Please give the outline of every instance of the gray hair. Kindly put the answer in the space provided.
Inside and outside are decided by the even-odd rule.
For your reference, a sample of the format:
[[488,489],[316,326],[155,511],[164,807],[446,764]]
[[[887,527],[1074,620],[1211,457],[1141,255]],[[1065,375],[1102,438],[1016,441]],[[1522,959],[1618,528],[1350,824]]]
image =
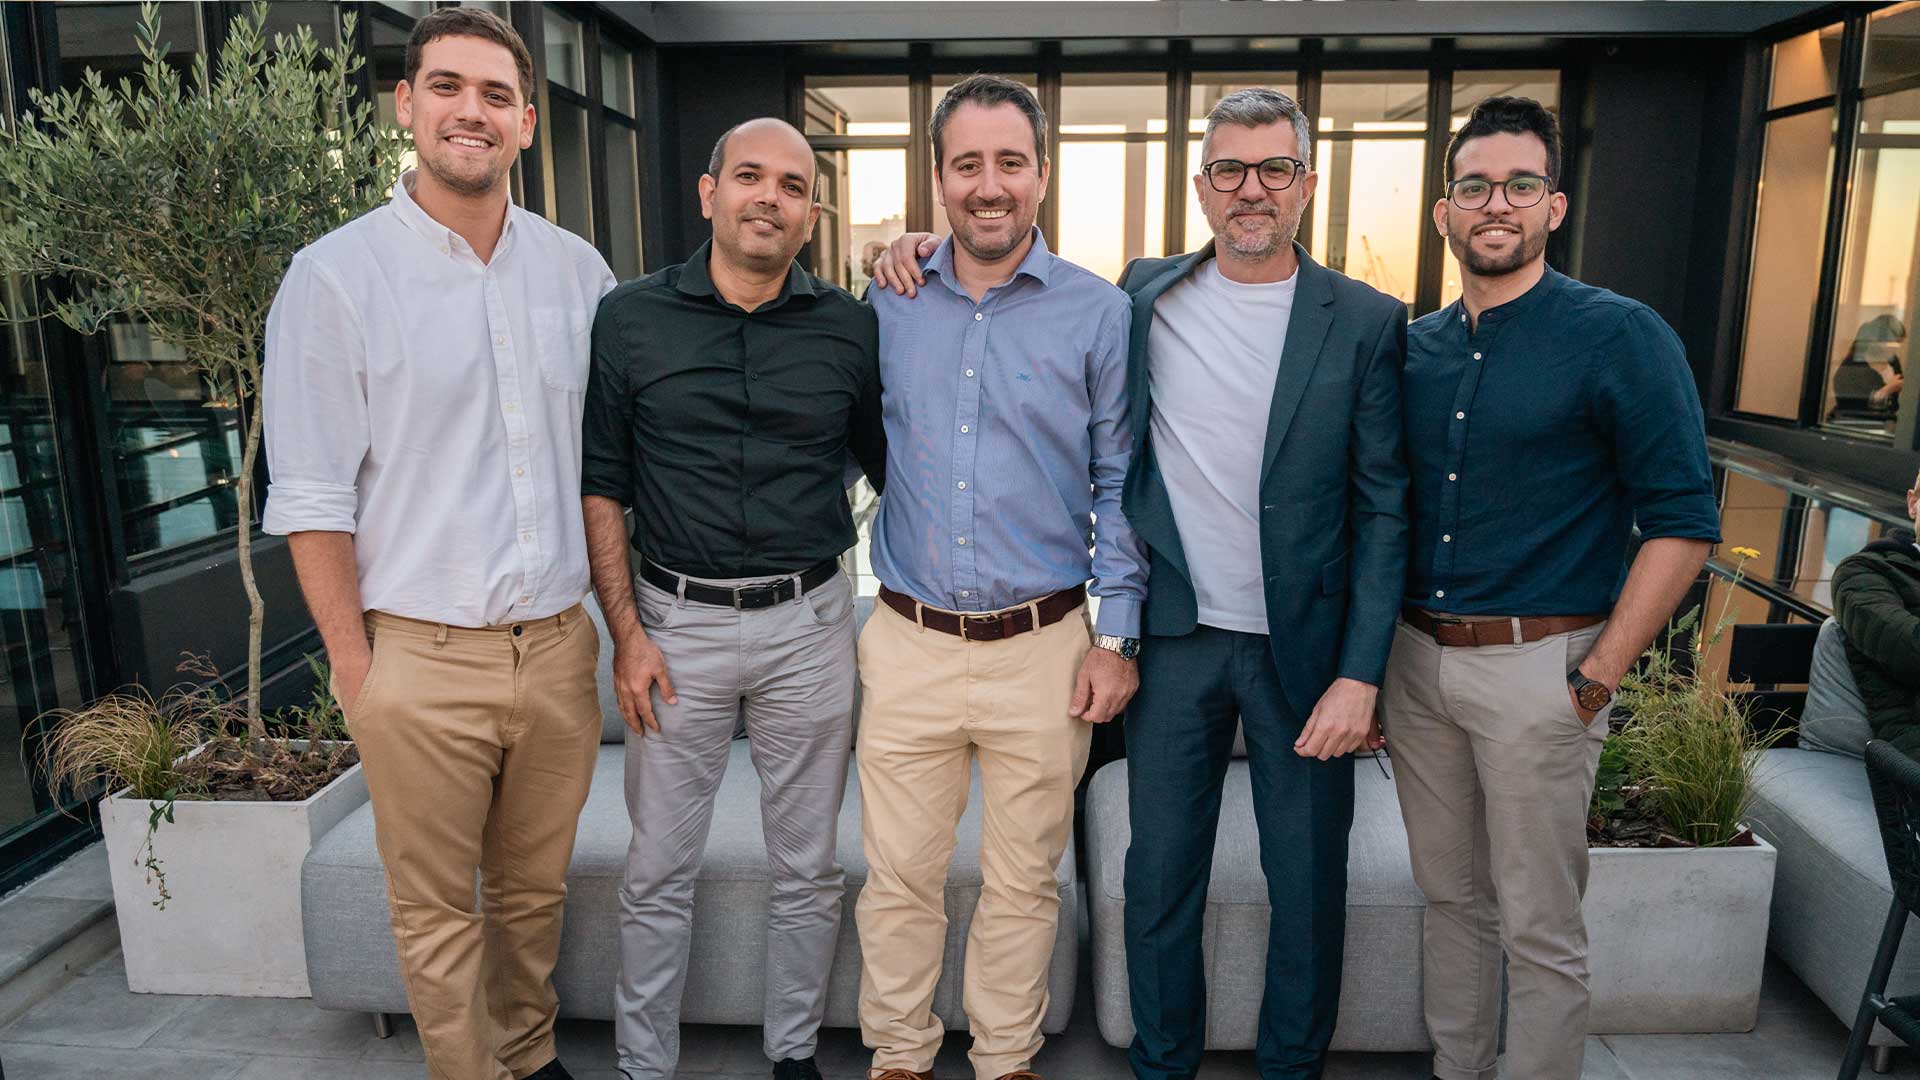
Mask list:
[[1247,87],[1223,97],[1209,112],[1201,145],[1201,163],[1206,162],[1213,132],[1222,124],[1256,128],[1288,120],[1292,125],[1300,151],[1300,158],[1308,170],[1312,168],[1312,132],[1308,119],[1297,103],[1285,93],[1266,87]]

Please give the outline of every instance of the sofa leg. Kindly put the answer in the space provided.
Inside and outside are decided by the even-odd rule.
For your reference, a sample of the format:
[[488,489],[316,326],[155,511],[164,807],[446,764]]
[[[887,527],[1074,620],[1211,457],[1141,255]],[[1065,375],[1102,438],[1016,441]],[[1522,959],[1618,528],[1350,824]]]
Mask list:
[[1889,1045],[1883,1045],[1872,1048],[1871,1068],[1874,1073],[1883,1075],[1889,1073],[1892,1067],[1892,1053],[1893,1047]]
[[[393,1034],[392,1018],[384,1012],[375,1012],[370,1014],[373,1022],[373,1029],[375,1037],[379,1039],[390,1039]],[[1876,1058],[1876,1063],[1881,1059]]]

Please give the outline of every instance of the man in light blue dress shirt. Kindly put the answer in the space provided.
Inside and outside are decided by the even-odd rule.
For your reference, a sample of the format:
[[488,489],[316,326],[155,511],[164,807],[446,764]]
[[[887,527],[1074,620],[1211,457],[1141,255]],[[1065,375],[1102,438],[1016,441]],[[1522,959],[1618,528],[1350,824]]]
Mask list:
[[[925,264],[926,286],[915,299],[876,289],[889,481],[874,529],[872,558],[883,602],[859,640],[863,702],[857,749],[869,875],[856,911],[864,959],[859,1014],[875,1080],[928,1078],[945,1026],[930,1011],[947,935],[943,888],[975,761],[983,785],[982,892],[970,927],[963,982],[976,1080],[1032,1079],[1059,912],[1057,868],[1064,854],[1093,724],[1111,720],[1138,687],[1134,661],[1146,583],[1145,556],[1121,509],[1121,488],[1130,460],[1126,376],[1131,307],[1119,289],[1050,253],[1032,222],[1047,181],[1044,117],[1030,91],[1005,78],[976,75],[946,94],[931,122],[940,195],[955,232]],[[1096,628],[1087,616],[1088,581],[1101,602]]]

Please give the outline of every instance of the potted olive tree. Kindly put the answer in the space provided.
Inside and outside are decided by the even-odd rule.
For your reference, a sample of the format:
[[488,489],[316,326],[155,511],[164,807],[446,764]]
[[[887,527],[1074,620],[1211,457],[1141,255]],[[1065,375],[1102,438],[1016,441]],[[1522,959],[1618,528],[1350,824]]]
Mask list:
[[[110,86],[91,69],[80,89],[32,94],[30,112],[0,126],[0,274],[41,280],[41,311],[81,333],[96,333],[118,319],[138,322],[200,371],[214,400],[249,403],[260,385],[266,317],[284,271],[296,250],[382,201],[400,169],[401,136],[380,127],[372,102],[355,97],[353,75],[361,63],[345,45],[322,49],[309,29],[267,40],[264,3],[236,21],[212,65],[201,55],[185,75],[165,61],[160,5],[147,3],[139,31],[144,65],[138,77]],[[299,867],[312,838],[366,798],[353,749],[334,728],[326,702],[301,714],[308,722],[270,731],[260,703],[263,602],[253,572],[254,483],[262,433],[260,409],[248,409],[235,488],[237,564],[249,611],[246,687],[229,695],[205,662],[184,666],[185,684],[173,690],[135,687],[45,719],[44,759],[53,782],[75,792],[99,791],[130,986],[137,991],[299,996],[308,993],[299,919]],[[336,40],[352,41],[351,16]],[[36,311],[15,309],[6,318],[33,318]]]
[[[1584,908],[1590,941],[1591,1031],[1610,1034],[1748,1031],[1756,1023],[1777,852],[1746,826],[1755,773],[1776,736],[1757,732],[1747,703],[1698,670],[1707,651],[1720,640],[1732,619],[1726,601],[1713,627],[1703,626],[1699,607],[1680,619],[1621,684],[1614,729],[1606,741],[1589,821],[1590,873]],[[1738,547],[1728,599],[1754,549]]]

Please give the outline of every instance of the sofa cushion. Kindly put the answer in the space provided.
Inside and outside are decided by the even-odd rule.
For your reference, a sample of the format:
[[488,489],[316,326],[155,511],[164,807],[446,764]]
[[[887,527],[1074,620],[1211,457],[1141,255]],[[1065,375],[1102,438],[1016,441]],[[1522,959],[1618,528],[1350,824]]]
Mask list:
[[[1767,750],[1755,781],[1755,796],[1748,816],[1754,829],[1778,849],[1769,945],[1844,1023],[1852,1024],[1893,895],[1863,762],[1842,755],[1801,749]],[[1920,948],[1900,951],[1889,986],[1897,989],[1920,986]],[[1894,1042],[1885,1029],[1876,1029],[1875,1044]],[[1909,941],[1915,931],[1915,920],[1909,920]]]
[[[744,738],[733,743],[727,771],[716,796],[714,821],[695,891],[694,932],[682,1017],[689,1023],[760,1024],[770,875],[761,827],[758,780]],[[302,869],[306,950],[315,1003],[325,1008],[404,1013],[407,1004],[389,926],[384,871],[373,842],[373,808],[367,803],[316,843]],[[619,891],[631,833],[623,799],[624,745],[602,746],[568,874],[568,895],[560,960],[554,978],[564,1016],[611,1020],[618,959]],[[980,893],[980,791],[977,771],[946,888],[948,939],[933,1009],[952,1028],[966,1027],[960,1000],[961,961],[975,903]],[[847,874],[842,928],[831,976],[826,1024],[855,1027],[860,963],[853,903],[866,876],[857,777],[851,776],[839,823],[838,857]],[[1077,958],[1075,853],[1070,845],[1058,871],[1063,915],[1052,956],[1051,999],[1042,1026],[1049,1033],[1063,1031],[1072,1009]]]
[[[1347,935],[1339,1020],[1332,1047],[1373,1051],[1420,1051],[1430,1047],[1423,1020],[1419,969],[1425,900],[1412,879],[1405,831],[1392,783],[1370,759],[1355,762],[1355,822],[1350,837]],[[1252,1049],[1256,1043],[1269,919],[1247,763],[1236,759],[1228,767],[1204,922],[1203,949],[1208,992],[1208,1049]],[[1126,980],[1123,922],[1125,852],[1130,841],[1126,763],[1119,760],[1099,770],[1087,795],[1088,894],[1093,925],[1093,971],[1096,1017],[1103,1037],[1114,1046],[1127,1046],[1134,1033]]]
[[1799,748],[1846,755],[1863,760],[1865,745],[1873,737],[1864,702],[1848,661],[1845,649],[1845,636],[1835,619],[1828,617],[1820,627],[1813,652],[1807,696],[1798,733]]

